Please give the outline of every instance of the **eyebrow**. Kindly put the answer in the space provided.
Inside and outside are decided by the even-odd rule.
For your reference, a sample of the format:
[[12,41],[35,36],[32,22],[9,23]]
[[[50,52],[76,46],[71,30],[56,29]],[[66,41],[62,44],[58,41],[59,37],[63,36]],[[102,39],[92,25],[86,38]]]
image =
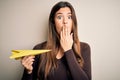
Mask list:
[[[60,13],[56,13],[56,15],[60,14],[64,14],[62,13],[58,12]],[[70,12],[68,13],[66,14],[73,14]]]

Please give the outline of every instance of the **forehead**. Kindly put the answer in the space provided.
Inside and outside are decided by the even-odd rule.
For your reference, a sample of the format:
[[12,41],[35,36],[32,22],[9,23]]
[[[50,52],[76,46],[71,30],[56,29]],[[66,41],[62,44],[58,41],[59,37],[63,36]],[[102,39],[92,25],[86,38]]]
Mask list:
[[65,8],[61,8],[55,13],[58,14],[65,14],[63,13],[67,14],[71,14],[71,11],[69,7],[63,7]]

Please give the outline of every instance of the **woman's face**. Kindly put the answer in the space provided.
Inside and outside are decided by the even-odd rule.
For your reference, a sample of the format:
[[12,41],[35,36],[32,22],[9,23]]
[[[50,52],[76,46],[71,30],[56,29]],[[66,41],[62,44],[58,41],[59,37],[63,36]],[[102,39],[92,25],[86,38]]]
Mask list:
[[71,15],[72,15],[71,11],[69,7],[63,7],[65,8],[61,8],[56,12],[55,16],[55,20],[54,18],[55,22],[56,29],[59,35],[60,35],[60,33],[63,29],[67,28],[70,33],[71,33],[72,29],[72,19]]

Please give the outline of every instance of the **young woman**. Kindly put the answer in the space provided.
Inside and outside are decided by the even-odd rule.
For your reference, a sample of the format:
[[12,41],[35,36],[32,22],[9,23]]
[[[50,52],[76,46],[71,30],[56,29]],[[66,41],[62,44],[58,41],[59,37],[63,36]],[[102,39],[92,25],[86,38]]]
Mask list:
[[22,64],[25,68],[23,75],[22,80],[91,80],[91,67],[90,48],[88,44],[86,43],[80,42],[78,38],[77,27],[77,22],[75,13],[74,9],[70,3],[68,2],[59,2],[55,5],[54,5],[51,11],[49,18],[49,24],[48,39],[47,41],[39,44],[34,47],[34,49],[49,49],[52,51],[35,56],[27,56],[22,59]]

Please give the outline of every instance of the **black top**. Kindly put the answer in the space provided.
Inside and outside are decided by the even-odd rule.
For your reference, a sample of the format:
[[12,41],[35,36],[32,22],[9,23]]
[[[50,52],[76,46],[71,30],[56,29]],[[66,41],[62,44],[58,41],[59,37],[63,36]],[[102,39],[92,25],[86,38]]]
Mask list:
[[[47,79],[48,80],[91,80],[91,59],[90,46],[86,43],[81,42],[80,44],[81,48],[81,53],[84,60],[84,64],[82,69],[79,64],[77,59],[76,58],[72,49],[68,50],[69,51],[64,52],[64,56],[60,59],[57,60],[58,66],[54,71],[55,72],[50,73]],[[35,60],[33,64],[33,70],[31,74],[27,74],[27,72],[25,69],[23,75],[22,80],[37,80],[37,77],[38,65],[40,62],[39,63],[39,58],[40,58],[38,54],[36,57],[35,55]],[[46,42],[39,44],[34,47],[34,49],[42,49],[43,47],[46,43]],[[42,80],[44,80],[43,78]]]

